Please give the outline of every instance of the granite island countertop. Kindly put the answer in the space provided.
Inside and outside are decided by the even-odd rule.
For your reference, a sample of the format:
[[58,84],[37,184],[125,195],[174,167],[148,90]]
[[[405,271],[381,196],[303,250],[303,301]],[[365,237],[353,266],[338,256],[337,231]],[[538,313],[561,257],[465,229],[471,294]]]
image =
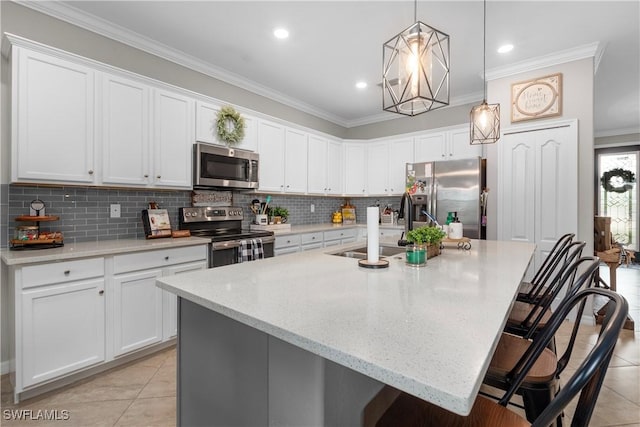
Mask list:
[[418,268],[406,266],[403,254],[388,257],[390,268],[375,270],[358,267],[357,260],[331,254],[360,246],[363,242],[293,254],[158,279],[158,286],[181,297],[329,360],[458,413],[468,414],[476,396],[521,281],[531,261],[535,246],[527,243],[487,241],[472,241],[472,250],[445,249],[441,255],[429,260],[426,267]]

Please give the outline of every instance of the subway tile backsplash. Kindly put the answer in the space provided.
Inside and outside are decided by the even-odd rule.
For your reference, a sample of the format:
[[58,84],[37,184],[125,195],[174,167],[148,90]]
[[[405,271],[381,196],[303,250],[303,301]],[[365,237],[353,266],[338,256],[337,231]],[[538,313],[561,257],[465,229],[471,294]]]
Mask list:
[[[160,208],[168,209],[173,229],[178,229],[178,207],[191,206],[191,194],[190,190],[162,191],[131,189],[107,189],[91,187],[68,187],[24,186],[11,184],[1,187],[0,216],[2,227],[0,242],[1,247],[7,247],[9,239],[13,238],[15,226],[31,224],[14,221],[15,216],[29,215],[29,207],[32,200],[39,199],[45,203],[47,215],[59,215],[60,221],[40,223],[43,231],[63,231],[65,243],[137,238],[144,238],[141,216],[141,211],[148,207],[149,202],[156,202]],[[331,219],[331,213],[340,208],[346,198],[340,197],[300,196],[272,194],[271,206],[280,206],[289,209],[289,222],[294,225],[329,223]],[[366,207],[378,203],[383,207],[390,203],[395,210],[399,208],[400,196],[379,198],[350,198],[351,205],[356,206],[357,222],[366,222]],[[248,206],[253,198],[264,202],[267,195],[242,192],[233,192],[233,205],[244,207],[245,219],[242,226],[247,227],[254,217]],[[121,204],[121,218],[110,218],[110,204]],[[313,203],[315,212],[310,212]]]

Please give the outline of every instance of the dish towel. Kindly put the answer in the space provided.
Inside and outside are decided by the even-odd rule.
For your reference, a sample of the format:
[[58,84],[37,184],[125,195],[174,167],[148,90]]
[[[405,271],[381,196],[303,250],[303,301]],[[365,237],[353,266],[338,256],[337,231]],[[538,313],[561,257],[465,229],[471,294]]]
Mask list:
[[259,260],[264,258],[264,253],[263,244],[261,239],[248,239],[246,240],[242,240],[239,242],[239,246],[237,259],[237,263],[241,263],[247,261]]

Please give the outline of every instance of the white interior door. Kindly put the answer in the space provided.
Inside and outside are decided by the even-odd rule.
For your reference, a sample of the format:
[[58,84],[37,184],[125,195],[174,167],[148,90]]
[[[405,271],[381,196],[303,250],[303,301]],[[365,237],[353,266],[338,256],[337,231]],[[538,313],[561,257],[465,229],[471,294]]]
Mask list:
[[577,233],[578,208],[577,121],[566,121],[542,128],[533,126],[513,128],[505,130],[499,144],[498,233],[498,240],[525,241],[537,244],[535,261],[529,274],[535,271],[549,252],[559,237],[566,233]]

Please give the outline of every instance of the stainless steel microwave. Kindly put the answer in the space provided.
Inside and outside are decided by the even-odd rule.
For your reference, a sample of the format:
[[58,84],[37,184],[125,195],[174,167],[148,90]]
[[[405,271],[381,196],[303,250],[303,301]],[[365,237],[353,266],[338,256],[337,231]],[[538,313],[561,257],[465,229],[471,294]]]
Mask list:
[[255,152],[203,143],[194,143],[193,188],[223,188],[254,189],[258,188],[258,175],[259,155]]

